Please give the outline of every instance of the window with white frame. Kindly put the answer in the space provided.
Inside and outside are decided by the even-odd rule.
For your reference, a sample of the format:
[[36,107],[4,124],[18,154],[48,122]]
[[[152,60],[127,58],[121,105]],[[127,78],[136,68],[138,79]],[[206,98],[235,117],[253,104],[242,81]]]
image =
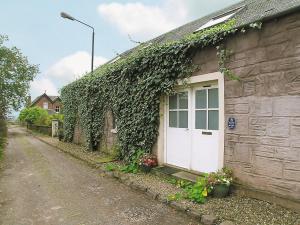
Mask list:
[[186,91],[184,92],[180,92],[173,95],[169,96],[169,127],[178,128],[188,128],[188,92]]
[[195,97],[195,129],[210,130],[218,130],[219,128],[219,105],[218,92],[218,88],[204,88],[206,89],[196,90]]
[[43,102],[43,109],[48,109],[48,102]]
[[58,113],[60,112],[60,106],[56,106],[55,108],[55,112]]

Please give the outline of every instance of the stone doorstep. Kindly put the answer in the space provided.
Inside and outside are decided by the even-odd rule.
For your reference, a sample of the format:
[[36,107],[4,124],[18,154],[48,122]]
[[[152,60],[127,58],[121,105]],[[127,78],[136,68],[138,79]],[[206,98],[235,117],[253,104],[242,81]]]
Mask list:
[[176,168],[168,166],[161,166],[154,169],[153,170],[154,174],[158,175],[159,176],[164,175],[162,176],[172,177],[176,179],[184,180],[193,182],[194,184],[201,175],[198,174],[198,175],[194,173],[178,169],[179,168]]

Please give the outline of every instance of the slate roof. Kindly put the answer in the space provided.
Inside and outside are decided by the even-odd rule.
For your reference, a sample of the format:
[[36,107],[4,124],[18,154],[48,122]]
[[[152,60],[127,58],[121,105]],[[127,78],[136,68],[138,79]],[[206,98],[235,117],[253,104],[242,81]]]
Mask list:
[[60,99],[59,96],[50,96],[45,93],[37,97],[32,101],[31,106],[35,104],[39,99],[43,97],[43,96],[47,98],[53,103],[58,99]]
[[[300,0],[245,0],[235,4],[228,7],[210,14],[179,27],[172,30],[153,39],[146,42],[147,43],[152,43],[161,44],[170,41],[178,40],[189,34],[190,34],[215,17],[223,14],[238,8],[242,8],[231,18],[236,18],[236,27],[244,26],[257,21],[264,21],[294,12],[300,11]],[[133,48],[119,55],[121,57],[126,55],[135,49]],[[110,61],[110,62],[117,58],[116,57]]]

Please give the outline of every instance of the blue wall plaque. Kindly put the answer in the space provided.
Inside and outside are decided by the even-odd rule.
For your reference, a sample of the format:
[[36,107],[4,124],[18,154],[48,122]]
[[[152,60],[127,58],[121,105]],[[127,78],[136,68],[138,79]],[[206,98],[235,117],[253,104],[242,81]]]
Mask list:
[[230,129],[234,129],[236,126],[236,122],[235,118],[231,117],[228,119],[228,128]]

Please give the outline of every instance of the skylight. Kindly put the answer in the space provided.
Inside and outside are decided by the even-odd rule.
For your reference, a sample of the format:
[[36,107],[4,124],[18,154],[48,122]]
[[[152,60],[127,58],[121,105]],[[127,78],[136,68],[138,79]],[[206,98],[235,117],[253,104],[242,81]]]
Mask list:
[[215,25],[219,24],[229,19],[234,15],[240,10],[244,7],[240,7],[235,9],[229,11],[229,12],[224,13],[213,18],[208,22],[206,23],[196,30],[194,31],[196,32],[202,30],[206,28],[211,27]]

